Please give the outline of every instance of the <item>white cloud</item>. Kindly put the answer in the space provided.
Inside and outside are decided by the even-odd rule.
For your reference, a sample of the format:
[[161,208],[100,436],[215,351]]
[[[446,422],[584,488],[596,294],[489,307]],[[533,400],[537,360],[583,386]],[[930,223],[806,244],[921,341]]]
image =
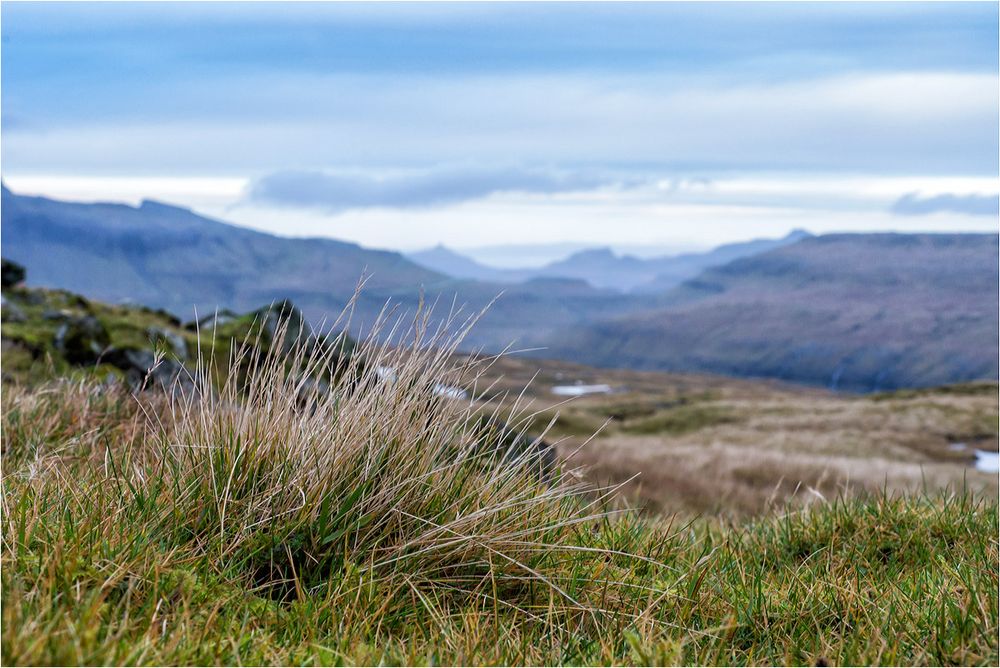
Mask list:
[[4,177],[5,184],[19,194],[48,196],[67,200],[88,202],[111,201],[136,205],[146,198],[182,203],[186,206],[203,209],[229,206],[241,196],[248,184],[247,178],[193,177],[156,177],[37,175],[21,176],[15,175],[11,177]]
[[980,216],[987,216],[995,220],[1000,213],[1000,197],[996,194],[988,195],[947,193],[927,196],[914,192],[905,195],[894,202],[890,209],[892,213],[899,215],[917,216],[928,215],[944,212]]
[[473,167],[459,168],[454,167],[380,176],[368,174],[309,171],[287,171],[268,174],[254,181],[247,190],[247,202],[299,208],[309,208],[334,213],[352,209],[383,208],[407,209],[455,204],[500,193],[547,194],[587,191],[622,183],[618,180],[590,173],[518,168],[500,168],[486,169]]
[[15,192],[71,199],[139,202],[144,196],[191,207],[197,212],[249,227],[289,236],[322,236],[354,241],[371,247],[418,249],[441,242],[461,248],[495,244],[575,242],[595,245],[710,246],[729,241],[762,236],[778,236],[800,226],[813,232],[894,230],[903,231],[996,231],[996,218],[939,211],[924,216],[897,216],[890,213],[891,204],[908,193],[997,192],[996,178],[916,176],[904,177],[827,174],[746,174],[713,177],[710,188],[701,187],[697,178],[677,178],[682,187],[663,190],[652,179],[647,185],[624,189],[609,188],[586,192],[544,193],[499,193],[442,207],[396,210],[385,208],[355,209],[331,216],[317,210],[292,209],[242,201],[245,179],[189,178],[91,177],[76,179],[66,176],[11,178],[6,183]]
[[119,120],[37,130],[12,128],[4,133],[3,160],[7,172],[214,173],[253,176],[281,169],[424,167],[467,161],[473,155],[479,165],[511,164],[606,165],[614,163],[645,163],[823,171],[849,170],[861,173],[994,173],[998,170],[1000,87],[996,74],[921,73],[847,76],[772,84],[740,85],[724,81],[696,81],[674,77],[596,75],[435,77],[365,76],[289,77],[203,82],[198,108],[185,115],[148,113],[146,121]]

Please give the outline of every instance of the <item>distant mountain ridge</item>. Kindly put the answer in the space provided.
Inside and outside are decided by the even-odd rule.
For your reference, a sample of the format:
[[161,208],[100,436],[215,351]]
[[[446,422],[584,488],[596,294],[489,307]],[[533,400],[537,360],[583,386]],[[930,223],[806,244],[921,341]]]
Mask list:
[[355,244],[323,238],[309,239],[283,238],[227,224],[195,214],[189,210],[148,200],[136,207],[106,203],[84,204],[15,195],[5,188],[2,192],[2,231],[5,255],[30,268],[30,275],[49,285],[76,289],[100,300],[115,301],[130,299],[184,314],[201,301],[191,287],[214,299],[225,299],[228,307],[244,311],[267,300],[276,292],[301,293],[319,290],[343,298],[349,297],[357,281],[366,271],[370,274],[369,287],[376,291],[396,287],[400,284],[431,285],[449,282],[449,278],[413,264],[396,252],[365,249]]
[[16,195],[4,186],[0,203],[4,256],[27,267],[31,284],[68,289],[111,303],[132,302],[169,310],[185,319],[222,307],[242,312],[273,300],[291,299],[315,325],[332,322],[351,301],[360,278],[365,277],[364,289],[353,306],[351,332],[361,335],[389,303],[413,311],[421,301],[439,304],[438,312],[444,317],[453,306],[464,306],[467,314],[477,313],[496,300],[467,339],[468,345],[497,350],[510,346],[538,346],[560,329],[574,327],[598,315],[621,313],[636,305],[616,295],[573,280],[514,286],[454,279],[417,265],[396,252],[368,249],[352,243],[322,238],[284,238],[212,220],[182,208],[145,200],[139,207],[107,203],[87,204]]
[[506,269],[488,266],[440,244],[434,247],[419,251],[407,253],[406,257],[417,264],[431,270],[454,278],[505,283],[524,281],[529,278],[530,270],[524,270]]
[[[465,350],[529,349],[536,355],[599,365],[768,377],[853,390],[878,390],[997,378],[998,306],[998,235],[940,234],[876,234],[805,236],[725,246],[707,253],[661,258],[675,273],[627,291],[594,287],[580,277],[532,275],[515,284],[456,279],[417,265],[401,255],[328,239],[288,239],[229,225],[178,207],[147,201],[136,207],[119,204],[84,204],[15,195],[4,187],[1,206],[3,256],[27,266],[29,284],[66,289],[112,303],[132,302],[172,311],[185,320],[223,307],[244,312],[272,301],[292,300],[315,326],[329,325],[351,301],[360,276],[369,277],[353,308],[349,330],[362,337],[388,303],[410,313],[421,303],[437,304],[435,327],[456,308],[463,307],[457,322],[486,309],[466,340]],[[591,269],[639,263],[644,273],[650,261],[594,250],[570,258],[554,271],[565,274],[577,261]]]
[[663,296],[660,306],[595,323],[574,332],[552,348],[554,355],[576,360],[586,352],[588,361],[599,365],[677,371],[699,371],[741,376],[770,377],[843,389],[867,391],[998,378],[998,284],[1000,280],[998,234],[836,234],[812,238],[710,269]]
[[643,259],[632,255],[615,253],[611,248],[592,248],[578,251],[561,260],[533,269],[504,269],[487,266],[442,245],[427,250],[410,253],[406,256],[423,267],[453,277],[507,283],[516,283],[539,277],[575,278],[586,281],[595,287],[650,294],[664,292],[710,267],[720,265],[737,258],[754,254],[796,242],[811,235],[803,230],[795,230],[784,237],[777,239],[760,239],[723,245],[709,251]]

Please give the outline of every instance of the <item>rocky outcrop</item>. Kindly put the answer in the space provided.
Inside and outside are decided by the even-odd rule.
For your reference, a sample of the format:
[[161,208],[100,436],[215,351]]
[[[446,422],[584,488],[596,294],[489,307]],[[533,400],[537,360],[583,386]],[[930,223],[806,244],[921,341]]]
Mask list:
[[137,391],[151,389],[174,392],[193,390],[195,385],[192,375],[179,360],[167,356],[157,355],[150,350],[138,349],[111,349],[105,355],[102,360],[124,371],[126,380],[131,388]]
[[2,301],[2,311],[0,311],[0,321],[15,323],[24,322],[28,319],[22,308],[15,303],[7,300],[6,298],[0,297]]
[[[53,372],[62,373],[65,366],[88,367],[105,376],[113,366],[123,373],[110,372],[111,379],[122,377],[134,391],[149,389],[183,391],[194,388],[193,365],[186,365],[196,356],[191,335],[184,330],[201,332],[218,343],[223,365],[234,347],[246,344],[257,349],[259,354],[238,356],[238,378],[249,378],[250,366],[263,360],[278,358],[292,374],[312,376],[300,381],[300,404],[307,406],[328,393],[347,365],[339,364],[350,356],[355,343],[348,337],[331,337],[314,333],[300,310],[286,299],[241,316],[225,309],[182,327],[180,321],[168,312],[139,306],[110,306],[61,290],[35,289],[15,286],[5,290],[2,299],[3,340],[5,349],[18,354],[23,362],[18,372],[22,381],[35,381]],[[330,369],[317,372],[298,356],[298,351],[331,361]],[[23,279],[23,269],[5,261],[4,269],[11,282]],[[48,359],[55,363],[44,367],[31,363]],[[215,354],[214,344],[202,337],[202,343]]]
[[186,341],[180,334],[173,332],[165,328],[151,327],[146,330],[147,335],[154,346],[162,346],[167,348],[169,352],[181,359],[186,359],[188,356],[188,347]]
[[316,339],[310,326],[300,310],[290,300],[282,300],[256,311],[252,314],[260,324],[261,330],[270,345],[279,343],[282,354],[288,354],[299,344],[309,347],[315,344]]
[[93,316],[83,316],[65,315],[60,318],[64,320],[56,332],[53,343],[57,351],[61,353],[69,363],[77,365],[96,364],[108,349],[110,344],[110,336],[105,328],[98,319]]
[[[355,346],[354,340],[344,335],[325,335],[314,331],[300,310],[290,300],[281,300],[249,314],[259,326],[260,342],[271,354],[279,354],[288,357],[296,350],[306,356],[318,356],[329,360],[333,375],[339,375],[344,369],[342,362],[350,356]],[[363,366],[360,362],[355,370],[357,374],[361,373]]]

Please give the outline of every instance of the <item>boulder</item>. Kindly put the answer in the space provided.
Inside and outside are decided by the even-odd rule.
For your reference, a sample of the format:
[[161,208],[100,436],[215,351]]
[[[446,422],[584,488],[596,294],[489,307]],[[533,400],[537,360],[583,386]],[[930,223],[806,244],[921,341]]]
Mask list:
[[300,410],[311,413],[316,409],[317,404],[324,400],[331,390],[329,383],[322,379],[317,379],[310,377],[302,377],[297,379],[296,392],[296,405]]
[[80,365],[97,363],[110,344],[110,338],[104,326],[93,316],[77,316],[67,315],[54,336],[54,346],[65,358],[69,363]]
[[151,343],[156,344],[160,342],[166,345],[173,354],[182,359],[188,358],[188,348],[184,337],[165,328],[153,327],[149,327],[146,331]]
[[157,389],[168,391],[187,391],[194,388],[194,381],[184,365],[176,359],[156,355],[152,350],[126,348],[109,350],[104,357],[104,361],[124,371],[127,382],[135,390]]
[[0,285],[4,289],[14,287],[23,281],[26,275],[25,268],[21,265],[3,258],[0,262]]
[[253,313],[260,324],[262,331],[267,337],[269,343],[273,344],[280,333],[284,334],[281,340],[281,352],[286,355],[299,343],[308,346],[315,343],[312,329],[299,309],[290,300],[284,300],[274,303]]

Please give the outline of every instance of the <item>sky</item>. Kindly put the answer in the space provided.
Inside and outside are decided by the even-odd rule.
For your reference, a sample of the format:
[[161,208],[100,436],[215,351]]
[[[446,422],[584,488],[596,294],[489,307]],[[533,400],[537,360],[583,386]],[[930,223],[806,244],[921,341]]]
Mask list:
[[[516,266],[525,244],[557,249],[568,244],[611,246],[649,254],[783,234],[796,227],[814,231],[997,231],[1000,212],[1000,90],[997,3],[534,3],[530,4],[448,3],[3,3],[0,7],[0,175],[15,192],[86,201],[167,201],[231,222],[288,236],[325,236],[409,251],[441,243]],[[495,246],[522,247],[504,257]]]

